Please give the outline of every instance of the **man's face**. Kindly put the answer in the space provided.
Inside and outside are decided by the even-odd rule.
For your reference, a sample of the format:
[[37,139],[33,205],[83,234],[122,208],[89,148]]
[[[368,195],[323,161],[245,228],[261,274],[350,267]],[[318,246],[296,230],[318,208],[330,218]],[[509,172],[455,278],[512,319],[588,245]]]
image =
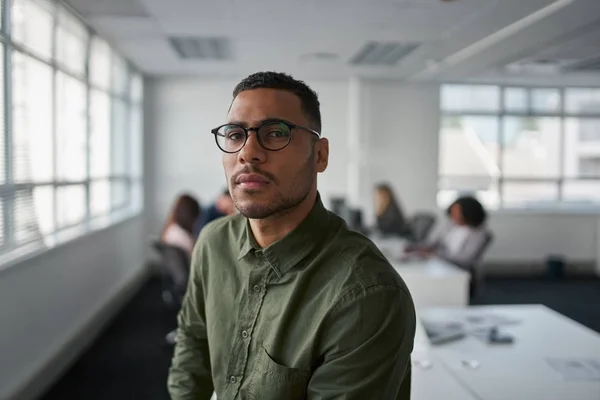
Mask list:
[[[314,133],[298,128],[292,131],[292,139],[288,146],[278,151],[270,151],[263,148],[256,139],[256,131],[250,131],[246,144],[239,153],[230,154],[224,153],[222,160],[231,195],[236,208],[246,217],[254,219],[265,218],[292,209],[305,199],[316,184],[316,173],[326,170],[328,155],[328,143],[326,139],[315,140]],[[283,120],[294,124],[311,127],[311,125],[302,112],[300,99],[290,92],[273,89],[254,89],[241,92],[234,100],[227,117],[227,122],[247,127],[258,127],[266,120]]]

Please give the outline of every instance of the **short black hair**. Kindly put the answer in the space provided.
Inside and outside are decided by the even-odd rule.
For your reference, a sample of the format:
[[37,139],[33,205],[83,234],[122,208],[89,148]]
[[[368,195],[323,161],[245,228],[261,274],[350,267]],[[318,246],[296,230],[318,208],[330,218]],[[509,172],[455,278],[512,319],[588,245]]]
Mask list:
[[300,99],[302,111],[311,124],[313,129],[320,133],[322,125],[321,119],[320,104],[317,93],[308,86],[305,82],[295,79],[290,75],[278,72],[266,71],[268,72],[259,72],[249,75],[237,84],[233,91],[233,97],[234,99],[243,91],[262,88],[283,90],[293,93]]
[[461,208],[463,219],[466,225],[476,228],[484,224],[487,218],[487,213],[482,205],[475,197],[471,196],[462,196],[453,202],[448,208],[447,213],[450,214],[450,210],[454,205],[458,204]]

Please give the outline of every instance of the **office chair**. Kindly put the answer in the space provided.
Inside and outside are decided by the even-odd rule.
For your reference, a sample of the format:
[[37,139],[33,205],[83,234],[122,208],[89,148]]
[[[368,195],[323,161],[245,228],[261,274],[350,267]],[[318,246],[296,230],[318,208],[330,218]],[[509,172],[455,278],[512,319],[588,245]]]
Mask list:
[[472,298],[483,290],[484,278],[484,272],[482,268],[482,263],[483,257],[485,253],[492,243],[494,238],[492,231],[487,230],[485,233],[485,239],[481,246],[478,250],[476,257],[476,261],[470,266],[469,271],[470,275],[469,294],[469,298],[473,299]]
[[[156,239],[152,245],[157,250],[161,257],[161,271],[162,293],[163,301],[168,305],[180,307],[187,287],[187,283],[189,275],[190,261],[185,251],[177,247],[166,244]],[[176,330],[168,333],[166,337],[167,344],[175,344]]]
[[346,206],[346,202],[345,198],[341,197],[335,197],[330,200],[331,204],[331,211],[337,215],[341,217],[344,215]]
[[435,224],[436,220],[436,216],[434,214],[421,212],[422,213],[416,213],[410,220],[408,224],[410,228],[411,232],[412,240],[417,243],[421,243],[426,240]]
[[363,234],[367,234],[367,230],[363,222],[363,215],[362,210],[354,208],[355,209],[348,209],[347,218],[346,220],[349,228],[353,230]]

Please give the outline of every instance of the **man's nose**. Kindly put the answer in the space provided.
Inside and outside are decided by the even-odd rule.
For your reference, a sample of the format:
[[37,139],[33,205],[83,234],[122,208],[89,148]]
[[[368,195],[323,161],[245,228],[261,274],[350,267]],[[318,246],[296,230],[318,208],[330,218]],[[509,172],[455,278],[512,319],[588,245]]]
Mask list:
[[248,138],[244,146],[239,153],[239,157],[240,161],[251,163],[261,163],[265,161],[266,157],[266,151],[260,144],[258,140],[255,130],[248,133]]

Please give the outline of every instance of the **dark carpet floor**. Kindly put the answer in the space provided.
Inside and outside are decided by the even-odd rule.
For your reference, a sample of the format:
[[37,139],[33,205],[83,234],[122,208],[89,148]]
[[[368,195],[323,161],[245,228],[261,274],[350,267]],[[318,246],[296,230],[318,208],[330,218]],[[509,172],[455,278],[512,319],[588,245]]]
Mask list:
[[[151,400],[168,399],[165,382],[170,361],[172,349],[164,345],[164,335],[175,327],[176,310],[168,309],[162,302],[160,291],[160,281],[151,278],[135,297],[119,314],[84,355],[41,400],[123,400],[138,399]],[[600,333],[600,279],[574,279],[559,281],[540,279],[494,279],[486,282],[484,292],[473,300],[473,304],[544,304]]]

